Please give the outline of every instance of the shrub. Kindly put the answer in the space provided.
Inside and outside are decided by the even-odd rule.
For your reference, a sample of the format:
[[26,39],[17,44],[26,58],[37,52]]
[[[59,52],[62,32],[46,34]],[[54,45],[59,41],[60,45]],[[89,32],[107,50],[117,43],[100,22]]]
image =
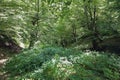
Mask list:
[[[120,57],[111,54],[107,54],[103,52],[94,52],[90,51],[86,52],[78,51],[72,49],[68,49],[53,47],[46,47],[42,48],[37,48],[25,51],[24,51],[20,54],[12,58],[6,63],[5,70],[9,72],[13,75],[13,77],[17,75],[15,74],[19,74],[19,75],[15,80],[23,79],[40,80],[120,80]],[[24,72],[24,76],[23,74]]]
[[10,73],[14,76],[14,75],[18,75],[28,72],[32,71],[40,67],[41,67],[42,63],[43,63],[51,59],[52,59],[52,57],[56,54],[61,54],[63,53],[63,49],[62,51],[63,48],[56,48],[50,47],[52,48],[48,47],[46,49],[46,47],[44,48],[34,48],[30,50],[26,50],[19,54],[15,56],[8,60],[5,66],[5,70]]

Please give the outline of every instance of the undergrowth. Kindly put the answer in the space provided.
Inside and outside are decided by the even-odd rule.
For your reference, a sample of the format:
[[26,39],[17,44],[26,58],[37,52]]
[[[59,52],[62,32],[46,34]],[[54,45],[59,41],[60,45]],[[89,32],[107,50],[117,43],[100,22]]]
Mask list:
[[34,48],[30,50],[26,50],[8,60],[4,68],[5,71],[10,74],[10,80],[120,80],[120,57],[116,55],[112,54],[108,54],[103,52],[85,51],[81,51],[72,49],[68,49],[55,47],[46,47],[42,48]]

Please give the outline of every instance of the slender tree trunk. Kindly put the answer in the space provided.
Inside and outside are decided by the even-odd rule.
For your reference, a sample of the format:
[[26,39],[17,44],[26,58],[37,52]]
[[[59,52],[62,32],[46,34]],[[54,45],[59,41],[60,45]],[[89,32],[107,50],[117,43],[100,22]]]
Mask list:
[[32,33],[31,31],[30,38],[30,42],[29,40],[30,44],[29,42],[29,48],[35,47],[34,46],[35,42],[38,41],[38,37],[39,29],[39,15],[40,1],[38,0],[36,2],[37,6],[35,6],[36,8],[35,21],[34,18],[32,23],[35,28],[34,29]]
[[73,38],[72,42],[76,42],[77,41],[76,36],[77,38],[76,26],[74,25],[72,25],[72,40]]

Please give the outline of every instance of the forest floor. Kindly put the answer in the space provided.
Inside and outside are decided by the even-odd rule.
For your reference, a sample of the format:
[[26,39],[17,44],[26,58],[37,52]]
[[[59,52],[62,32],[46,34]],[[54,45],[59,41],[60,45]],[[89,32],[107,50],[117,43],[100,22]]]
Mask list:
[[5,63],[9,58],[15,54],[13,54],[11,55],[9,51],[7,50],[1,49],[0,47],[0,80],[7,80],[7,78],[8,74],[4,72],[2,68],[4,67]]

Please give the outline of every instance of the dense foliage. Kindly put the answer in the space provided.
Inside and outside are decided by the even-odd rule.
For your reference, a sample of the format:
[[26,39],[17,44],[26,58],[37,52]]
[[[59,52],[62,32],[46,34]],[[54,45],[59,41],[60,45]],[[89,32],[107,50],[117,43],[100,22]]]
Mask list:
[[5,66],[5,70],[11,75],[11,79],[16,80],[23,79],[40,80],[94,80],[107,80],[105,79],[112,80],[119,80],[120,78],[120,57],[102,52],[96,52],[88,51],[84,52],[74,49],[67,49],[55,47],[46,47],[42,48],[36,48],[29,50],[24,51],[20,54],[11,58],[6,64]]
[[[8,36],[10,39],[15,40],[19,45],[23,47],[27,47],[31,48],[37,44],[48,44],[60,46],[65,47],[71,47],[81,46],[78,48],[92,48],[95,50],[102,49],[102,47],[107,45],[103,43],[107,40],[112,40],[110,39],[114,37],[115,41],[117,36],[119,39],[120,33],[120,24],[119,17],[120,19],[119,9],[120,5],[119,4],[120,2],[117,0],[16,0],[18,1],[12,0],[2,0],[0,3],[0,31],[1,31],[0,35],[1,37],[1,33]],[[112,43],[108,46],[119,46],[120,43],[117,40],[117,43]],[[49,36],[49,41],[48,39]],[[86,45],[84,46],[81,45]]]
[[[119,58],[120,52],[120,0],[0,0],[0,58],[2,58],[2,52],[3,54],[6,50],[6,54],[19,52],[20,53],[10,58],[9,58],[5,64],[3,72],[11,76],[7,76],[11,80],[120,80],[120,56]],[[43,47],[47,45],[50,45],[51,47]],[[39,46],[44,46],[40,48]],[[117,54],[110,54],[115,53]],[[0,78],[1,80],[1,75]]]

